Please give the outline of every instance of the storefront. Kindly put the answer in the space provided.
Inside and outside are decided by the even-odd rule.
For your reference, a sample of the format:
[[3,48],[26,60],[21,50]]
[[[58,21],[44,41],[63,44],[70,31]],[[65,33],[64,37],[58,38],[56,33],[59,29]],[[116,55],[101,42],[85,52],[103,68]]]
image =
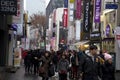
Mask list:
[[101,27],[104,27],[101,29],[102,37],[102,50],[104,50],[110,52],[115,52],[115,43],[114,30],[116,26],[115,23],[116,14],[115,10],[105,10],[104,9],[103,14],[101,17]]

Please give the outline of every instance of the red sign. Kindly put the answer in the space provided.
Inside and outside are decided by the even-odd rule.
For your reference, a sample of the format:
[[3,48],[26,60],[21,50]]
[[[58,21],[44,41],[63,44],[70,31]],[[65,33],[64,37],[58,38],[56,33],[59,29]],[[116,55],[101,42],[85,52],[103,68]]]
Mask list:
[[76,0],[76,18],[79,19],[81,18],[81,8],[82,10],[81,2],[83,1],[79,0]]
[[117,40],[120,40],[120,35],[116,35]]
[[68,9],[64,9],[63,18],[63,27],[67,27],[68,25]]

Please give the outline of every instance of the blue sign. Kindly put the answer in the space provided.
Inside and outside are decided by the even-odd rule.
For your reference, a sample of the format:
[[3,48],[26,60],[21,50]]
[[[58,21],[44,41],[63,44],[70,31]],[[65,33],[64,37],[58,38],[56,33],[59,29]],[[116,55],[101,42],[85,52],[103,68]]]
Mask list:
[[118,9],[118,4],[106,4],[105,9]]
[[64,7],[67,8],[68,8],[68,0],[64,0]]

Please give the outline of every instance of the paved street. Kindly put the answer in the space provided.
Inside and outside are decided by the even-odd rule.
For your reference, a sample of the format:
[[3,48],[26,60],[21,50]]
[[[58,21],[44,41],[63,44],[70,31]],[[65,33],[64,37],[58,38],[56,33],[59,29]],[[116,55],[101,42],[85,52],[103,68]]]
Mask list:
[[[16,73],[10,73],[4,72],[0,74],[0,80],[41,80],[41,77],[35,75],[29,74],[25,74],[24,71],[24,67],[20,67],[22,68],[18,69]],[[116,73],[116,80],[120,80],[120,73]],[[58,80],[58,78],[55,79]],[[69,79],[68,78],[68,80],[69,80]]]
[[22,66],[20,69],[18,69],[16,73],[6,73],[2,74],[1,78],[2,76],[2,79],[0,80],[40,80],[42,79],[38,76],[37,76],[30,74],[25,74],[24,69]]

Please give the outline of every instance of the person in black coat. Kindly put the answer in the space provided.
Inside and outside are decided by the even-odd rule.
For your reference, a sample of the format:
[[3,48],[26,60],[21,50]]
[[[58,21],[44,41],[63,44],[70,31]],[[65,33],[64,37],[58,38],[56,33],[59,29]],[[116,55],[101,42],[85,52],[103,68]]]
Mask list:
[[25,67],[25,71],[26,73],[30,73],[31,60],[32,57],[30,51],[27,52],[29,53],[25,56],[24,61]]
[[102,66],[102,80],[115,80],[115,69],[113,65],[112,64],[112,56],[106,53],[105,56],[105,61],[103,65]]
[[91,52],[87,54],[83,53],[80,55],[79,56],[79,70],[78,68],[79,72],[80,76],[81,76],[82,80],[99,80],[101,77],[101,67],[98,56],[97,55],[97,46],[93,45],[89,47],[91,48],[89,49],[90,51]]

